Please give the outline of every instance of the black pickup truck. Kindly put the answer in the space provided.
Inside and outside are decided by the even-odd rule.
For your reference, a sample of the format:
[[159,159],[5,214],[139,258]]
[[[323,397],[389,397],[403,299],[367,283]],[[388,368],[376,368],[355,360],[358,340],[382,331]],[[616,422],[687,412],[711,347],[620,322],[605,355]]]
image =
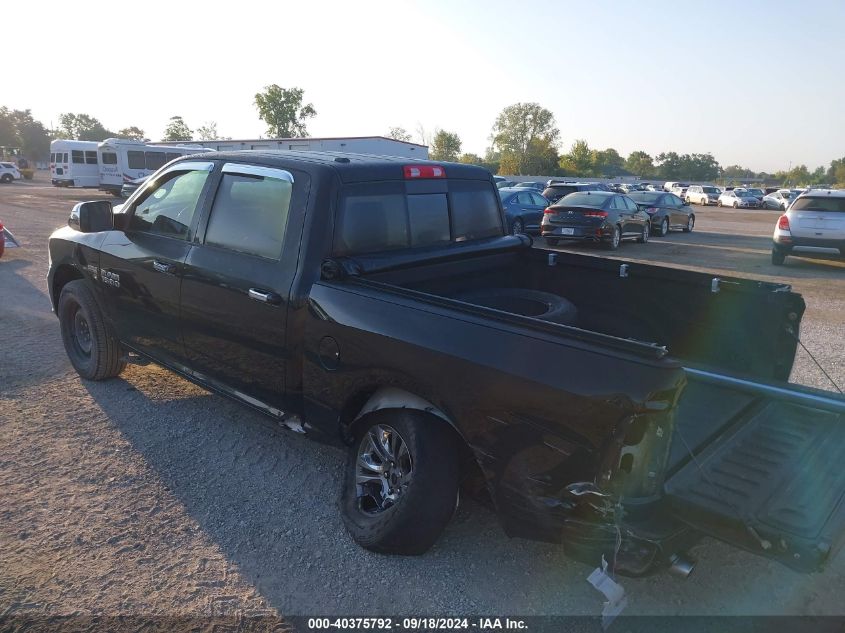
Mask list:
[[340,505],[345,524],[358,544],[377,551],[415,555],[430,547],[452,517],[460,487],[488,493],[507,534],[563,542],[569,555],[596,564],[604,557],[614,572],[638,576],[674,564],[689,569],[685,552],[705,533],[805,572],[821,568],[841,543],[845,519],[845,398],[788,383],[805,302],[787,286],[533,248],[528,236],[506,234],[504,216],[490,172],[474,166],[361,155],[288,151],[207,153],[166,164],[117,210],[105,201],[77,204],[66,226],[50,236],[49,289],[69,359],[83,378],[97,381],[117,376],[128,362],[154,361],[201,385],[255,408],[295,431],[347,447],[349,457]]

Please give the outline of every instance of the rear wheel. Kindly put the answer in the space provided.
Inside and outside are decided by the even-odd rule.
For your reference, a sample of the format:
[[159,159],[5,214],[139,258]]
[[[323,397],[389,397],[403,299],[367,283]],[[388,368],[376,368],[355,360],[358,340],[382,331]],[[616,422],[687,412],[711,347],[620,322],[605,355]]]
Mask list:
[[11,174],[3,174],[0,178],[0,182],[5,183],[7,184],[12,182],[13,178]]
[[771,254],[772,264],[778,266],[783,265],[787,254],[777,248],[773,248]]
[[59,301],[58,309],[62,338],[66,352],[74,368],[83,378],[96,381],[108,379],[118,375],[127,365],[121,358],[121,347],[119,341],[105,320],[100,309],[85,282],[81,280],[75,280],[66,284],[62,290]]
[[670,229],[669,228],[669,221],[666,217],[662,220],[661,225],[660,232],[661,236],[664,236],[668,235]]
[[646,222],[642,230],[641,236],[637,238],[637,242],[643,244],[648,242],[650,234],[650,227],[648,222]]
[[432,546],[453,515],[458,497],[459,471],[459,453],[456,435],[443,420],[422,412],[403,409],[389,409],[373,413],[360,420],[356,428],[355,441],[349,450],[342,499],[343,520],[351,536],[362,547],[376,552],[409,555],[420,555]]
[[693,215],[688,216],[688,220],[687,224],[683,230],[685,232],[689,233],[693,231],[695,222],[695,219]]
[[511,229],[511,234],[516,235],[524,233],[524,225],[521,219],[518,218],[514,220]]
[[621,241],[621,228],[617,225],[613,227],[613,230],[609,240],[605,244],[606,247],[611,250],[615,250],[619,248]]

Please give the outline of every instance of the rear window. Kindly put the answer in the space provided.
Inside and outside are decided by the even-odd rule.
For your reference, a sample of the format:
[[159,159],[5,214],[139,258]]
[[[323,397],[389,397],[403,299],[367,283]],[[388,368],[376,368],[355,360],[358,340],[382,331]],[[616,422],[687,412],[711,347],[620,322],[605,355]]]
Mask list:
[[116,153],[110,152],[102,152],[102,160],[103,164],[112,165],[117,164],[117,158]]
[[656,202],[659,197],[664,194],[657,192],[632,192],[627,195],[633,200],[639,203],[643,203],[652,204]]
[[555,206],[576,206],[601,207],[607,200],[611,196],[603,192],[576,192],[566,196],[557,202]]
[[550,187],[543,191],[543,194],[545,198],[555,197],[555,198],[564,196],[573,192],[578,191],[578,186],[554,186]]
[[421,247],[480,239],[504,235],[496,191],[490,183],[481,181],[449,181],[447,193],[405,193],[405,182],[364,183],[347,187],[343,195],[335,229],[334,252],[339,255],[372,253],[399,249]]
[[800,210],[816,210],[820,211],[845,213],[845,197],[817,196],[806,196],[795,200],[790,208],[791,211]]

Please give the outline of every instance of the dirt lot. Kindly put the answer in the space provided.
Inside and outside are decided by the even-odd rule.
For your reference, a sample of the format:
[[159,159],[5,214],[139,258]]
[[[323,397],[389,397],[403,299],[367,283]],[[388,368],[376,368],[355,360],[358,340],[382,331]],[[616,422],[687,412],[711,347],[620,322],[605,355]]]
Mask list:
[[[0,186],[0,219],[21,239],[23,247],[5,252],[0,268],[0,613],[99,614],[407,614],[598,614],[603,598],[584,580],[592,569],[564,557],[563,547],[506,538],[490,511],[468,500],[435,548],[420,558],[384,557],[357,548],[343,530],[337,505],[342,453],[280,430],[256,414],[155,367],[130,367],[119,379],[97,384],[82,382],[68,364],[46,293],[47,236],[64,222],[73,201],[105,197],[95,192],[53,189],[41,173],[35,182]],[[829,258],[791,258],[780,269],[769,264],[770,235],[777,212],[739,212],[699,208],[696,232],[653,239],[647,246],[624,244],[618,255],[732,275],[789,282],[809,304],[801,333],[805,343],[841,386],[845,378],[845,261]],[[804,576],[708,539],[695,552],[699,569],[684,582],[665,574],[646,579],[622,581],[630,596],[629,614],[845,614],[845,554],[840,553],[824,574]],[[830,384],[801,351],[792,380],[827,389]]]

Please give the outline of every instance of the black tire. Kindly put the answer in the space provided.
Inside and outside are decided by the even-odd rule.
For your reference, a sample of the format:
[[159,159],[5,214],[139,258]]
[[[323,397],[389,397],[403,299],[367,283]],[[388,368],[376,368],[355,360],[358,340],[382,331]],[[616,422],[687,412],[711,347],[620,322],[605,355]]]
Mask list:
[[13,177],[9,174],[3,174],[0,178],[0,182],[7,184],[12,182],[13,181]]
[[122,352],[119,341],[105,320],[96,300],[84,281],[77,280],[67,283],[63,288],[59,299],[58,310],[62,337],[66,352],[75,370],[85,379],[99,381],[117,376],[126,367],[126,362],[121,360]]
[[516,218],[513,222],[511,228],[511,234],[516,235],[525,233],[523,221],[519,218]]
[[621,244],[622,240],[620,227],[616,224],[613,228],[613,231],[609,240],[602,243],[607,249],[612,250],[617,250]]
[[546,243],[548,246],[555,247],[559,245],[560,240],[552,238],[545,238]]
[[491,288],[489,289],[473,290],[456,293],[453,298],[470,303],[508,312],[519,314],[566,325],[572,325],[576,323],[578,314],[576,306],[565,298],[555,294],[523,288]]
[[[382,553],[409,555],[422,555],[434,544],[454,514],[458,497],[459,475],[459,448],[456,434],[443,420],[420,411],[404,409],[386,409],[368,415],[357,423],[355,430],[355,441],[349,450],[341,503],[344,524],[354,540],[366,549]],[[365,502],[373,498],[366,495],[359,496],[358,476],[359,453],[371,429],[375,430],[380,425],[396,431],[408,449],[412,465],[407,484],[393,504],[383,509],[373,509]]]
[[693,231],[694,229],[695,219],[694,217],[691,213],[688,217],[688,221],[686,226],[683,229],[684,232],[689,233]]
[[722,207],[723,205],[721,200],[717,200],[717,207]]
[[649,239],[650,231],[650,227],[648,223],[645,223],[642,232],[641,236],[637,238],[637,242],[643,244],[647,243]]
[[736,209],[738,209],[738,202],[734,202],[733,204],[733,208]]
[[771,254],[772,265],[780,266],[784,264],[786,257],[786,253],[776,248],[773,248]]
[[660,231],[660,236],[664,237],[669,234],[670,226],[668,217],[664,217],[661,222]]

